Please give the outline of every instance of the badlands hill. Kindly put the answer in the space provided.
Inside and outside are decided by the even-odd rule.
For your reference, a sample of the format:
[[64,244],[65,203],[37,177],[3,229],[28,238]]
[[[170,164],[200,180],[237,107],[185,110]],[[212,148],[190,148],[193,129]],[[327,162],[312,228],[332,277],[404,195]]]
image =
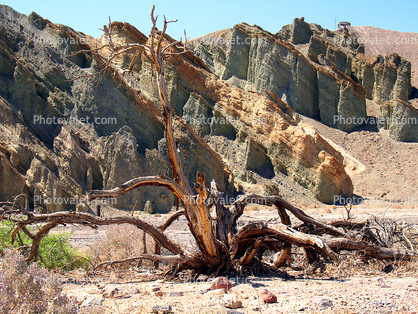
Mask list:
[[[243,23],[192,42],[191,52],[166,59],[166,83],[171,104],[175,111],[174,128],[184,167],[191,182],[196,181],[196,171],[206,172],[207,184],[213,179],[218,182],[228,202],[243,193],[280,194],[288,199],[309,204],[322,202],[333,204],[336,197],[352,197],[354,193],[373,198],[387,197],[395,201],[415,193],[416,187],[406,177],[418,177],[413,156],[417,155],[418,145],[399,141],[417,141],[417,125],[381,125],[391,138],[379,138],[377,124],[367,131],[368,101],[376,102],[382,117],[414,118],[417,112],[407,103],[411,88],[411,65],[408,60],[393,54],[370,62],[361,45],[333,45],[332,39],[335,34],[298,18],[276,35]],[[100,77],[87,77],[104,67],[93,53],[72,55],[78,51],[95,47],[104,42],[104,37],[96,39],[65,26],[52,23],[35,13],[25,16],[2,4],[0,10],[0,193],[0,200],[8,200],[23,192],[29,195],[31,206],[40,210],[53,211],[74,209],[85,193],[92,189],[109,189],[137,176],[161,174],[170,175],[164,131],[155,81],[149,61],[142,55],[135,64],[133,74],[122,78],[117,70],[129,67],[129,55],[120,58]],[[147,187],[124,194],[113,207],[131,209],[137,202],[139,210],[147,207],[149,211],[169,211],[175,202],[173,195],[164,188]],[[149,38],[128,23],[114,22],[112,27],[116,41],[145,43]],[[391,178],[393,170],[390,162],[396,163],[400,173],[396,180],[376,185],[376,178],[361,181],[367,171],[377,169]],[[375,164],[366,164],[362,157],[372,160],[369,140],[373,140],[386,157]],[[402,193],[385,185],[402,187]],[[394,156],[393,148],[400,151],[400,156]],[[361,142],[365,150],[358,153]],[[174,40],[166,35],[167,44]],[[76,209],[87,210],[83,205]]]
[[[387,55],[394,52],[411,62],[412,68],[412,86],[418,87],[418,33],[393,31],[370,26],[351,26],[347,28],[349,33],[355,37],[359,43],[364,43],[365,49],[365,54],[370,55]],[[342,30],[336,30],[337,34]]]

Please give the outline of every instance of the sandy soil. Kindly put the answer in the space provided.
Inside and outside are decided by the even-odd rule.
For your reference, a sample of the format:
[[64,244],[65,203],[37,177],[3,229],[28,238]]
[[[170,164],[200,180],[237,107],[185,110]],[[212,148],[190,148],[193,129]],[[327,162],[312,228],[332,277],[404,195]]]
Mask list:
[[[76,297],[79,303],[86,313],[151,313],[154,306],[170,306],[174,313],[295,313],[299,312],[310,313],[415,313],[418,306],[418,274],[415,266],[398,264],[390,274],[383,271],[384,266],[393,264],[389,262],[383,262],[370,267],[359,260],[352,262],[344,262],[339,266],[334,266],[321,271],[310,268],[283,268],[291,278],[269,277],[250,277],[229,278],[235,285],[228,293],[222,290],[209,291],[211,279],[202,276],[196,281],[190,279],[186,272],[173,281],[163,281],[163,272],[144,266],[138,269],[129,269],[122,271],[105,271],[87,275],[85,271],[79,270],[64,274],[63,288],[66,294]],[[373,208],[354,206],[351,215],[359,220],[375,215],[414,223],[418,223],[418,210],[405,208]],[[95,230],[86,227],[67,226],[58,228],[53,232],[71,231],[73,245],[83,249],[90,244],[105,237],[106,226]],[[277,215],[275,211],[262,207],[257,210],[246,210],[242,218],[241,224],[258,221],[268,221],[273,228]],[[343,208],[327,206],[322,208],[307,208],[306,212],[319,220],[328,221],[341,218],[345,212]],[[181,217],[166,232],[174,239],[190,245],[193,241],[187,229],[185,217]],[[266,288],[277,296],[278,302],[270,304],[262,304],[258,298],[261,288]],[[234,296],[242,303],[242,307],[232,310],[220,304],[225,295]],[[168,215],[148,215],[137,213],[141,218],[158,226]],[[115,212],[104,212],[105,216],[115,215]],[[351,271],[347,268],[359,269]]]

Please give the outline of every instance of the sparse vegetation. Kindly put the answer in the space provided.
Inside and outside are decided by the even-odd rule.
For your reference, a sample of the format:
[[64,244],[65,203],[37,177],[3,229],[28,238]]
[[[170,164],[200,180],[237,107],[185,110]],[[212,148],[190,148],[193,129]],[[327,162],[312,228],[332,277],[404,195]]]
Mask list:
[[[145,253],[151,249],[153,249],[153,246],[148,248],[145,243],[146,243],[148,237],[148,243],[153,243],[153,242],[150,236],[145,235],[145,242],[144,241],[144,235],[143,231],[134,226],[127,224],[123,224],[119,225],[115,225],[109,226],[106,230],[106,234],[105,239],[96,242],[90,245],[89,246],[87,253],[91,258],[91,262],[95,265],[107,261],[123,260],[127,258],[139,256]],[[125,266],[130,263],[123,263],[119,266]],[[137,260],[133,263],[138,264],[141,260]]]
[[1,313],[77,313],[78,307],[75,301],[62,294],[61,284],[59,278],[54,274],[44,268],[38,268],[36,264],[27,265],[23,256],[15,249],[10,247],[3,250],[3,255],[0,259],[0,305]]
[[[88,264],[84,257],[78,255],[75,248],[69,243],[70,235],[69,233],[58,233],[56,234],[48,234],[41,239],[39,247],[39,258],[36,263],[40,266],[44,266],[49,269],[58,268],[64,268],[65,270],[69,270],[82,267],[83,268],[87,266]],[[12,241],[11,239],[14,228],[13,223],[6,221],[2,221],[0,224],[0,239],[2,244],[2,248],[9,247]],[[18,248],[23,252],[24,256],[32,244],[32,240],[24,231],[19,231],[17,234],[16,240],[13,244],[13,248]],[[37,227],[34,227],[29,230],[35,229]]]

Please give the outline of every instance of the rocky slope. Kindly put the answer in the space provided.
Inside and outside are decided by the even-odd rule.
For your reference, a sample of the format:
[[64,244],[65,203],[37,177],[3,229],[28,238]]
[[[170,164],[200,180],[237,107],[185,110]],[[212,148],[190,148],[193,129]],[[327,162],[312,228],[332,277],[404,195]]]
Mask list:
[[[348,32],[357,39],[356,42],[364,44],[365,49],[364,53],[367,55],[388,55],[392,53],[395,53],[411,62],[412,68],[412,86],[418,87],[418,33],[398,32],[399,31],[388,30],[370,26],[351,26],[347,28]],[[337,30],[337,34],[342,30]]]
[[[22,191],[30,195],[30,204],[51,211],[74,209],[88,189],[112,188],[127,180],[140,175],[170,174],[155,82],[152,77],[150,64],[143,57],[135,64],[133,76],[124,78],[110,70],[99,77],[85,76],[100,70],[102,66],[93,54],[70,54],[82,49],[87,49],[97,44],[94,39],[65,26],[54,24],[34,13],[28,16],[22,15],[6,6],[0,6],[0,146],[1,200],[10,199]],[[173,124],[186,171],[193,183],[197,170],[205,172],[208,182],[214,178],[229,197],[234,197],[237,193],[253,191],[268,194],[276,194],[282,184],[301,195],[311,195],[324,202],[332,202],[335,195],[352,196],[353,186],[345,170],[343,157],[309,125],[299,121],[298,115],[282,100],[273,96],[268,97],[233,86],[217,78],[200,59],[190,54],[170,58],[166,64],[167,85],[171,102],[177,115]],[[113,206],[131,209],[137,201],[138,208],[143,209],[147,201],[153,210],[168,211],[174,203],[173,195],[164,188],[148,187],[133,191],[118,199]],[[148,38],[128,24],[114,23],[114,34],[124,40],[145,42]],[[114,66],[127,67],[129,56],[123,56]],[[351,81],[348,90],[356,86]]]
[[[348,31],[331,32],[315,24],[307,24],[303,18],[296,18],[292,24],[284,26],[277,34],[268,33],[257,26],[250,26],[244,23],[239,24],[230,29],[217,32],[192,40],[190,45],[195,54],[204,60],[211,70],[223,80],[250,91],[273,94],[299,113],[312,118],[319,119],[327,125],[349,132],[360,126],[366,121],[366,98],[372,100],[379,105],[398,98],[404,104],[416,92],[411,86],[411,63],[392,51],[386,57],[365,55],[365,45]],[[407,133],[416,133],[418,123],[403,126]],[[390,137],[404,142],[406,137],[399,136],[395,131]],[[391,119],[386,115],[384,119]],[[387,111],[382,111],[381,116]]]
[[[416,137],[412,134],[418,133],[418,123],[416,119],[416,109],[418,109],[418,77],[416,73],[418,65],[418,34],[393,31],[369,26],[362,26],[358,27],[350,26],[346,30],[340,29],[336,31],[337,37],[336,41],[341,41],[342,36],[349,34],[353,38],[354,42],[364,44],[365,49],[364,54],[358,54],[353,64],[353,71],[357,79],[367,90],[367,98],[373,100],[378,104],[383,104],[379,117],[385,120],[391,120],[389,123],[385,122],[382,123],[389,132],[391,138],[401,141],[416,141]],[[387,109],[393,106],[393,101],[397,102],[396,108],[398,108],[395,121],[413,121],[406,124],[393,121],[393,116]],[[404,87],[410,85],[410,90]],[[394,126],[388,128],[388,123]],[[405,63],[405,59],[409,61]]]
[[[160,154],[164,149],[164,128],[157,115],[158,111],[148,99],[138,94],[121,80],[107,75],[91,79],[87,78],[73,79],[96,71],[99,65],[90,56],[82,55],[67,58],[72,52],[89,47],[87,43],[91,39],[68,28],[50,23],[34,13],[27,17],[1,5],[0,10],[2,24],[0,43],[2,49],[1,94],[1,150],[6,158],[2,158],[4,171],[24,182],[24,189],[14,184],[13,180],[1,180],[2,199],[9,199],[19,191],[27,191],[31,198],[31,204],[40,205],[50,211],[73,209],[82,199],[85,192],[90,189],[111,188],[139,175],[170,174],[167,160]],[[208,179],[215,179],[227,193],[234,193],[233,176],[219,158],[212,158],[216,154],[206,145],[200,145],[199,141],[195,140],[200,153],[190,152],[196,157],[188,163],[207,172]],[[175,199],[165,188],[156,187],[134,191],[117,200],[117,207],[132,208],[136,199],[139,203],[139,208],[143,207],[146,201],[150,201],[157,210],[169,211]],[[179,124],[178,131],[183,129]]]
[[[300,33],[293,35],[290,31],[284,35],[269,33],[256,26],[251,26],[241,23],[228,30],[208,35],[191,41],[191,48],[209,67],[217,75],[231,84],[241,87],[246,90],[261,93],[269,92],[274,94],[299,113],[314,118],[320,118],[326,124],[336,126],[343,130],[350,131],[359,125],[355,123],[338,123],[334,117],[341,117],[346,121],[349,116],[360,120],[366,116],[365,101],[365,91],[363,87],[355,82],[344,72],[350,62],[349,54],[343,53],[334,57],[339,61],[328,64],[321,64],[317,58],[310,52],[306,55],[296,48],[295,43],[302,45],[310,44],[311,35],[307,34],[301,35],[301,27],[293,27]],[[308,28],[311,26],[302,20],[299,22]],[[341,69],[333,67],[337,63],[341,63]],[[312,51],[320,48],[311,48]]]

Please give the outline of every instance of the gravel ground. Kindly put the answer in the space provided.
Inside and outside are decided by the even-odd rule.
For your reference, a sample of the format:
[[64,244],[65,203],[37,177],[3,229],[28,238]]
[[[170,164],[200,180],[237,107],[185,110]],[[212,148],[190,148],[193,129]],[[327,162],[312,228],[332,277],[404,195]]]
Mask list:
[[[96,283],[89,283],[81,285],[68,283],[63,286],[66,293],[77,297],[81,304],[92,310],[91,304],[98,303],[104,313],[151,313],[154,306],[171,306],[173,313],[229,313],[274,313],[399,313],[416,313],[418,305],[418,281],[416,276],[400,278],[382,273],[378,275],[355,276],[344,279],[324,279],[305,276],[292,280],[287,280],[275,278],[229,278],[237,283],[227,293],[223,290],[208,290],[211,283],[205,282],[194,283],[186,282],[163,282],[159,280],[138,282],[142,279],[133,280],[123,283],[109,283],[105,280],[96,277]],[[219,304],[226,294],[233,295],[242,302],[242,306],[233,311]],[[258,293],[262,288],[266,288],[277,296],[277,303],[261,304],[258,297]],[[118,292],[112,297],[107,297],[113,290]]]
[[[150,268],[144,267],[139,270],[109,271],[96,275],[87,275],[83,270],[64,273],[65,280],[63,284],[64,292],[77,298],[86,313],[151,313],[154,306],[170,306],[174,313],[362,313],[416,313],[418,305],[418,269],[412,265],[406,268],[396,266],[392,272],[384,273],[382,266],[365,268],[359,272],[346,270],[352,264],[346,263],[325,272],[317,272],[313,270],[290,268],[285,269],[294,279],[286,280],[281,278],[261,277],[228,278],[236,284],[228,293],[222,290],[208,291],[211,282],[199,276],[199,282],[191,282],[186,277],[173,281],[163,282],[162,271],[155,271]],[[418,223],[418,211],[410,208],[383,208],[367,209],[357,206],[352,209],[352,215],[360,220],[366,218],[371,214],[404,221]],[[106,227],[100,227],[97,231],[86,227],[67,226],[54,231],[67,231],[72,233],[71,241],[80,248],[85,248],[89,243],[105,238]],[[184,216],[171,226],[167,231],[172,238],[189,246],[193,246],[193,240],[188,232]],[[319,220],[328,221],[341,218],[344,209],[340,207],[326,207],[322,208],[307,208],[306,212]],[[246,211],[241,223],[270,220],[270,224],[274,226],[274,219],[278,214],[274,211],[262,208],[258,210]],[[277,303],[261,304],[258,297],[261,288],[266,288],[277,296]],[[220,303],[227,293],[242,302],[242,307],[235,309],[227,309]],[[158,225],[166,219],[167,215],[141,215],[142,219]]]

